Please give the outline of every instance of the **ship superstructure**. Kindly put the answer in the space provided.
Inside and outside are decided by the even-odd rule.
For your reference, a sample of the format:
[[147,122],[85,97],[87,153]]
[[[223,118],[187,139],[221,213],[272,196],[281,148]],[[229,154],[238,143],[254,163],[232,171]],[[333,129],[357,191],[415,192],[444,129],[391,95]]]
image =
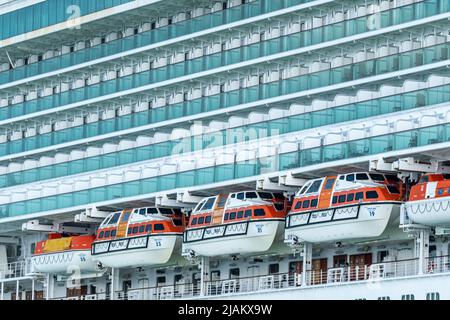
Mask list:
[[318,0],[98,0],[4,0],[0,2],[0,299],[210,299],[214,298],[309,299],[450,299],[449,241],[450,77],[450,0],[362,0],[348,1]]

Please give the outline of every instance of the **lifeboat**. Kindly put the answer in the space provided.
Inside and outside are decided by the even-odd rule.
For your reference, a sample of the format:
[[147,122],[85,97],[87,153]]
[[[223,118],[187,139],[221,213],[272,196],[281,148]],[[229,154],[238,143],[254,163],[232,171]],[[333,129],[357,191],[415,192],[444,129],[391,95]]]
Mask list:
[[450,226],[450,175],[438,174],[426,174],[421,176],[421,177],[417,184],[411,187],[409,198],[405,205],[405,209],[408,216],[414,223],[431,226]]
[[325,177],[308,181],[295,196],[291,211],[287,215],[286,220],[285,243],[295,243],[299,241],[312,242],[321,242],[376,237],[381,235],[389,223],[399,217],[401,202],[403,195],[403,185],[394,177],[371,173],[359,172]]
[[289,208],[287,201],[282,194],[254,191],[247,191],[228,194],[223,194],[206,198],[199,202],[192,212],[183,239],[183,255],[188,257],[203,256],[207,257],[227,255],[256,253],[267,251],[272,245],[275,239],[283,235],[285,216]]
[[35,249],[31,260],[33,272],[37,272],[57,274],[70,274],[78,272],[83,273],[101,271],[97,263],[92,260],[91,253],[91,246],[95,238],[93,235],[67,236],[60,234],[50,234],[48,240],[42,241],[35,244]]
[[115,268],[158,265],[164,264],[168,262],[174,252],[181,249],[182,237],[185,226],[185,217],[179,209],[159,208],[149,207],[147,208],[141,208],[129,209],[112,213],[106,217],[98,229],[96,241],[92,244],[92,252],[93,258],[101,263],[101,265]]

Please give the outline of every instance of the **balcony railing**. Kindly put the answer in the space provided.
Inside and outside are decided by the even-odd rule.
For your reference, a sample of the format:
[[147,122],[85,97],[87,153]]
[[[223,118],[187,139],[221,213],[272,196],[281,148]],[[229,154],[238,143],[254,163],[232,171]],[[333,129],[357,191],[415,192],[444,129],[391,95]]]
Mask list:
[[0,265],[0,280],[5,279],[11,279],[23,277],[30,273],[31,269],[31,265],[30,260],[21,260],[19,261]]

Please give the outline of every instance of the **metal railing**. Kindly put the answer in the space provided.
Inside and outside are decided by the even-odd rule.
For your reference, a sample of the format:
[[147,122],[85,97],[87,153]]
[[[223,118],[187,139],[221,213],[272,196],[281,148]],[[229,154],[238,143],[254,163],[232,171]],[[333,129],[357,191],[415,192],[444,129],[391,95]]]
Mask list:
[[31,262],[28,258],[27,260],[22,260],[6,264],[4,264],[0,265],[0,279],[11,279],[23,277],[30,273],[31,269]]
[[[450,256],[428,257],[421,266],[418,258],[395,261],[361,265],[351,265],[323,270],[307,270],[305,274],[296,272],[269,274],[255,276],[209,281],[205,281],[202,293],[200,282],[194,283],[178,283],[173,285],[130,289],[114,292],[114,300],[153,300],[184,299],[205,296],[219,296],[232,295],[240,293],[252,293],[272,291],[296,287],[326,285],[344,283],[354,283],[360,281],[374,281],[393,278],[398,278],[426,274],[450,273]],[[99,300],[112,298],[110,294],[101,293],[75,297],[59,298],[65,300]]]

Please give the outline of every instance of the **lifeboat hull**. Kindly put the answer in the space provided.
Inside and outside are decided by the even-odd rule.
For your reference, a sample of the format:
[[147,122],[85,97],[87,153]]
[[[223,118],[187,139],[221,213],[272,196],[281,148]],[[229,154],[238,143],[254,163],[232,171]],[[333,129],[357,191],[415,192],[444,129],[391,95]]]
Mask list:
[[31,260],[32,266],[32,270],[35,272],[59,274],[71,274],[79,272],[81,273],[92,272],[97,272],[100,270],[97,263],[92,258],[90,250],[72,250],[68,251],[34,255]]
[[225,224],[216,226],[186,230],[183,243],[183,253],[187,254],[192,251],[196,254],[195,255],[208,257],[238,254],[246,254],[262,252],[269,250],[275,239],[283,233],[284,227],[284,221],[281,219],[266,220],[245,221],[239,223]]
[[180,249],[182,241],[182,234],[166,234],[164,235],[153,235],[129,238],[111,240],[109,241],[95,242],[92,247],[93,259],[99,262],[104,266],[112,267],[116,268],[161,265],[167,263],[171,257],[173,253]]
[[313,242],[323,242],[376,237],[380,236],[386,228],[389,222],[399,216],[400,208],[400,203],[373,203],[369,204],[356,205],[310,212],[296,213],[288,215],[287,226],[285,233],[285,240],[289,241],[296,237],[298,241]]
[[450,197],[443,197],[441,198],[437,198],[414,201],[407,202],[404,204],[406,212],[408,216],[414,223],[431,226],[450,226]]

